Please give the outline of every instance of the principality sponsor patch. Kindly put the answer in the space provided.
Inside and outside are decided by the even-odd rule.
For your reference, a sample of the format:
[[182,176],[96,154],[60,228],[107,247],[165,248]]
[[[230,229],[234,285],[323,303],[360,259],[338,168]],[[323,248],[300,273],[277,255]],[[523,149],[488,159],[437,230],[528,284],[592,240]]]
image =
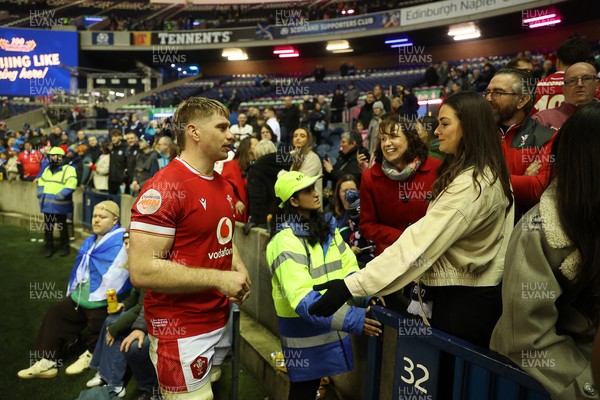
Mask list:
[[161,193],[154,189],[149,189],[141,195],[136,205],[138,211],[142,214],[152,214],[159,210],[162,203],[162,198]]

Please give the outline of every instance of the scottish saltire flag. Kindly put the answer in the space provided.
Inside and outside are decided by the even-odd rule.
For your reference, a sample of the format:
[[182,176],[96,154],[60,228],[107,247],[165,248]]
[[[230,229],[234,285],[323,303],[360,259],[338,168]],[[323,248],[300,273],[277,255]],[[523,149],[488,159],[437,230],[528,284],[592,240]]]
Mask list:
[[132,286],[129,277],[129,272],[126,267],[128,258],[122,236],[125,231],[118,223],[96,244],[97,235],[93,235],[84,241],[80,249],[73,269],[71,274],[67,291],[67,295],[71,294],[76,288],[80,284],[90,281],[90,294],[89,301],[99,301],[106,300],[106,290],[115,289],[118,295],[130,290]]
[[264,40],[272,40],[273,38],[271,31],[271,25],[269,24],[264,24],[259,23],[257,26],[256,33],[259,39]]

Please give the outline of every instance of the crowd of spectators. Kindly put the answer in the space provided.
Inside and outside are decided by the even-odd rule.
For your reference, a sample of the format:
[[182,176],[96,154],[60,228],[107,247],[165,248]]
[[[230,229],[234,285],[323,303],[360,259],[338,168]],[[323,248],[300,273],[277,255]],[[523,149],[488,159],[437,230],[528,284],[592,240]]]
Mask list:
[[[325,216],[335,218],[336,225],[360,262],[361,267],[393,245],[427,214],[432,201],[443,192],[435,183],[449,166],[463,150],[454,137],[441,144],[447,151],[453,139],[452,154],[441,148],[435,136],[452,135],[459,131],[452,123],[478,120],[472,116],[461,119],[461,102],[475,105],[493,124],[491,131],[499,137],[502,161],[498,174],[507,169],[506,184],[510,183],[511,199],[504,218],[511,218],[510,226],[536,208],[551,181],[551,161],[557,156],[553,147],[559,129],[575,114],[582,118],[595,119],[580,109],[598,108],[598,72],[589,61],[589,50],[582,38],[574,37],[563,42],[556,52],[542,58],[523,52],[505,66],[495,66],[485,58],[481,70],[465,64],[453,68],[446,62],[428,67],[424,79],[428,86],[442,86],[441,98],[451,106],[438,116],[418,117],[418,102],[411,89],[399,84],[388,94],[380,83],[367,92],[353,126],[345,131],[340,126],[340,112],[358,106],[359,95],[352,82],[345,91],[339,86],[330,102],[324,95],[307,96],[297,106],[286,96],[283,108],[266,107],[262,113],[255,107],[239,113],[235,91],[230,97],[221,89],[216,96],[233,111],[230,120],[234,140],[229,158],[216,168],[233,186],[236,220],[245,224],[245,234],[255,226],[268,228],[270,210],[276,210],[277,200],[273,189],[280,170],[296,171],[306,176],[324,176],[313,183]],[[19,132],[7,131],[6,124],[0,121],[0,171],[5,179],[35,180],[44,169],[44,153],[57,146],[65,152],[64,163],[76,167],[78,184],[90,186],[110,194],[129,193],[136,195],[147,180],[178,153],[167,121],[156,122],[134,116],[107,120],[108,139],[101,141],[80,129],[73,137],[56,126],[48,134],[25,125]],[[386,300],[389,307],[411,313],[411,286],[403,290],[390,292]],[[540,97],[545,82],[560,82],[561,103]],[[516,349],[496,339],[496,347],[508,356]],[[481,345],[486,345],[499,314],[494,309],[494,319]],[[418,301],[428,319],[432,315],[425,298]],[[325,145],[338,151],[334,158],[320,151]],[[469,152],[476,154],[477,144],[471,141]],[[549,390],[557,390],[538,374]],[[479,96],[470,94],[455,96],[461,92],[480,92]],[[77,109],[70,114],[77,124]],[[444,178],[448,186],[455,176]]]
[[151,121],[146,118],[140,119],[135,115],[118,118],[113,118],[108,122],[97,120],[96,124],[103,126],[107,133],[103,135],[87,134],[85,128],[74,131],[63,131],[60,127],[55,125],[46,133],[43,129],[37,128],[32,129],[25,123],[19,131],[7,130],[5,121],[0,121],[0,179],[31,181],[37,181],[47,164],[46,153],[56,146],[64,152],[63,164],[73,166],[77,172],[77,186],[93,189],[111,194],[126,193],[137,193],[145,181],[162,168],[178,153],[173,141],[173,135],[168,120]]

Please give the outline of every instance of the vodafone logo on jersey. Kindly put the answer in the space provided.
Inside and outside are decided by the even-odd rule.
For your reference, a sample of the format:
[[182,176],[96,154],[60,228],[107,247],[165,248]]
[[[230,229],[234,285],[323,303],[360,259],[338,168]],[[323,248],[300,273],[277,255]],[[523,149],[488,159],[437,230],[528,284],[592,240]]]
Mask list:
[[[217,228],[216,233],[219,244],[224,245],[230,242],[232,238],[233,234],[233,224],[231,219],[226,217],[222,217],[219,222]],[[226,246],[217,251],[208,253],[209,259],[217,259],[229,256],[233,254],[233,250],[231,246]]]
[[216,231],[217,237],[219,244],[226,244],[230,242],[232,238],[233,234],[233,224],[231,220],[227,217],[222,217],[219,222]]
[[161,193],[154,189],[150,189],[141,195],[136,205],[137,210],[142,214],[152,214],[156,212],[160,207],[162,203],[162,198]]

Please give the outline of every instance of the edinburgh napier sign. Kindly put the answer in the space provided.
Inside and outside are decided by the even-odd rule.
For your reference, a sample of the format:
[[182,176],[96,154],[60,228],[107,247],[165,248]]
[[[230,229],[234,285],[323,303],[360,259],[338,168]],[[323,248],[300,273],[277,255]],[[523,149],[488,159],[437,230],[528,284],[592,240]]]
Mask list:
[[221,30],[182,32],[131,32],[131,44],[139,46],[162,45],[194,45],[215,44],[228,43],[237,41],[252,40],[256,39],[255,28],[246,28],[242,29]]

